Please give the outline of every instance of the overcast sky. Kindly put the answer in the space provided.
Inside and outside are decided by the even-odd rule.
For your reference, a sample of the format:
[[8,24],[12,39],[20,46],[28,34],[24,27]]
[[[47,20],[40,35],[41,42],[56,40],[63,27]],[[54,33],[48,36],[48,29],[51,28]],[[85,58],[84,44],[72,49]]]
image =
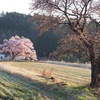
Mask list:
[[32,4],[32,0],[0,0],[0,14],[2,11],[7,12],[17,12],[25,14],[29,14],[31,11],[30,9],[29,11],[30,5],[31,2]]

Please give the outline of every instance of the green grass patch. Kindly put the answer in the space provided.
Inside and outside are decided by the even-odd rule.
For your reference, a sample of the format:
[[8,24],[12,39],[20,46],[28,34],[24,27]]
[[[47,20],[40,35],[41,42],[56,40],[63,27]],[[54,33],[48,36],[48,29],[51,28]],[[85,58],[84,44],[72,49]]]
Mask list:
[[[52,64],[37,62],[2,62],[2,63],[7,71],[5,70],[5,72],[1,67],[0,72],[0,98],[6,100],[10,99],[17,100],[99,100],[99,96],[97,95],[95,96],[93,91],[95,91],[89,88],[90,76],[90,69],[81,68],[65,66],[61,65]],[[55,77],[55,78],[65,82],[67,84],[64,86],[59,86],[59,85],[54,83],[49,79],[42,77],[42,73],[41,72],[46,68],[48,68],[53,70],[53,77]],[[13,72],[9,72],[12,68],[13,70]]]
[[[12,74],[8,72],[4,72],[3,70],[0,70],[0,77],[1,75],[0,80],[1,78],[0,82],[1,80],[0,85],[0,98],[6,100],[13,98],[11,99],[15,100],[19,99],[17,100],[35,100],[32,98],[38,98],[38,95],[40,91],[39,92],[36,88],[35,89],[33,85],[30,84],[34,83],[33,81],[27,82],[27,78],[26,80],[25,77],[24,77],[17,75]],[[45,100],[45,99],[46,98],[42,99]]]

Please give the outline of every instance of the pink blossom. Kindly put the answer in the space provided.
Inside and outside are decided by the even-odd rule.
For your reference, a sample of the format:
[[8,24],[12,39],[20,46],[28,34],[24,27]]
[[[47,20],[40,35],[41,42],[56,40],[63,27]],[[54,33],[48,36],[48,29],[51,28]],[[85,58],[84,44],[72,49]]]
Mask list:
[[31,41],[32,40],[22,37],[20,39],[20,37],[16,35],[17,36],[12,36],[9,40],[5,39],[4,39],[3,43],[4,42],[1,46],[0,44],[0,53],[6,52],[4,53],[9,53],[12,59],[13,59],[17,56],[22,56],[23,58],[27,58],[33,60],[37,60],[36,50],[35,52],[33,44]]

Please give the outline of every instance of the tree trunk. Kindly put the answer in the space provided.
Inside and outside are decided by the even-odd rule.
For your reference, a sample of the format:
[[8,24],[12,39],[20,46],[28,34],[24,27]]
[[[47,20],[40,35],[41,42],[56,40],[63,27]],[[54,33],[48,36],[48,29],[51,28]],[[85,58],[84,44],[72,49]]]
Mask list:
[[99,54],[97,58],[96,56],[96,54],[95,51],[96,53],[95,47],[93,42],[89,41],[90,45],[89,46],[85,40],[82,41],[87,48],[89,53],[89,56],[91,64],[91,80],[90,87],[95,88],[100,87],[100,57]]
[[14,60],[16,56],[15,57],[14,52],[12,52],[10,53],[11,61],[13,61]]
[[100,87],[100,57],[98,57],[95,61],[91,61],[91,81],[90,85],[92,88],[96,88]]
[[[92,41],[88,41],[87,39],[87,42],[84,38],[80,38],[80,39],[87,48],[89,53],[89,56],[91,64],[91,80],[90,87],[95,88],[100,87],[100,57],[99,54],[97,58],[96,56],[96,53],[94,52],[96,52],[94,44]],[[89,43],[89,44],[88,45],[88,43]]]

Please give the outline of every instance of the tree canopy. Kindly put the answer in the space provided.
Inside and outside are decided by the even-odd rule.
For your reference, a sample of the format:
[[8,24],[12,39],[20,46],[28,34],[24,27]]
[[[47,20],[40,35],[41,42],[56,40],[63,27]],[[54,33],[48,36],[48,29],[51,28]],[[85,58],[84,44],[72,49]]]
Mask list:
[[[34,19],[33,17],[33,21],[37,21],[41,23],[40,26],[40,27],[42,30],[42,32],[49,30],[47,29],[51,29],[60,28],[61,26],[65,26],[65,30],[67,26],[68,27],[73,31],[72,34],[65,34],[63,38],[61,40],[61,44],[56,53],[54,53],[56,57],[57,56],[60,54],[63,54],[70,50],[74,50],[76,52],[80,52],[80,50],[84,52],[87,56],[91,63],[91,72],[92,70],[91,77],[91,82],[90,86],[93,87],[100,87],[100,28],[97,27],[100,26],[100,0],[34,0],[31,7],[32,11],[36,10],[42,15]],[[87,29],[87,24],[90,20],[96,24],[96,31],[95,31],[92,33],[90,33]],[[74,43],[74,47],[73,45]]]
[[9,40],[5,39],[3,41],[4,43],[0,45],[0,53],[8,53],[10,55],[11,59],[11,60],[15,60],[13,59],[17,56],[20,56],[24,58],[22,59],[33,60],[37,60],[36,50],[35,52],[33,45],[33,44],[29,39],[22,37],[21,38],[18,36],[12,36]]
[[[43,57],[43,53],[45,52],[45,56],[48,57],[50,53],[54,51],[56,49],[57,45],[58,38],[57,34],[56,34],[52,31],[53,32],[49,31],[46,33],[51,33],[49,32],[53,33],[48,35],[46,34],[43,36],[42,37],[39,35],[40,31],[39,29],[37,30],[34,28],[40,23],[32,23],[31,19],[32,17],[31,15],[27,15],[14,12],[9,12],[3,13],[3,11],[0,15],[0,44],[2,44],[4,39],[6,38],[7,39],[11,38],[11,37],[16,35],[21,36],[23,36],[31,40],[34,44],[35,48],[37,52],[38,57]],[[47,48],[48,44],[49,41],[50,48]],[[53,40],[53,44],[52,42]],[[35,18],[35,15],[34,16]],[[49,38],[51,39],[48,39]]]

